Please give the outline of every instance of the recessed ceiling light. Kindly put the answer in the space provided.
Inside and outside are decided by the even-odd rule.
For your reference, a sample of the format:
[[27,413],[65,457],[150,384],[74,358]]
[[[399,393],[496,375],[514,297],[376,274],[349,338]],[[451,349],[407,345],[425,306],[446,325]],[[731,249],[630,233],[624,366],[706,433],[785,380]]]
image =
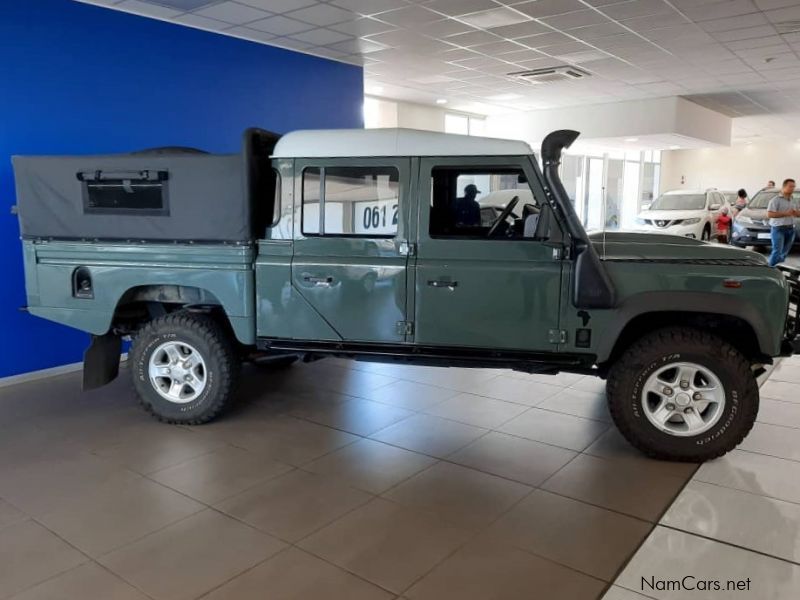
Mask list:
[[681,148],[679,145],[672,145],[668,147],[670,148],[668,149],[673,150],[677,150]]
[[383,93],[384,89],[382,86],[372,86],[368,89],[368,93],[379,95]]
[[443,98],[439,98],[435,100],[436,104],[438,104],[442,105],[447,103],[448,102],[447,99]]
[[631,138],[626,138],[625,141],[631,143],[640,141],[639,140],[639,138],[635,137],[629,137]]

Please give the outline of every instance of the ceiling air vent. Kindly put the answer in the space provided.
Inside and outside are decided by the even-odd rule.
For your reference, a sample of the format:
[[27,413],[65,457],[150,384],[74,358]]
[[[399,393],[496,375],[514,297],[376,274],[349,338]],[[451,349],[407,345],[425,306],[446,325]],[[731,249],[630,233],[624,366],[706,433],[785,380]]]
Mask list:
[[534,84],[543,84],[579,80],[590,76],[590,73],[574,66],[559,66],[553,67],[541,68],[519,72],[509,73],[508,76],[512,78]]
[[788,21],[779,22],[774,24],[776,29],[779,34],[787,34],[796,33],[800,32],[800,20],[786,20]]

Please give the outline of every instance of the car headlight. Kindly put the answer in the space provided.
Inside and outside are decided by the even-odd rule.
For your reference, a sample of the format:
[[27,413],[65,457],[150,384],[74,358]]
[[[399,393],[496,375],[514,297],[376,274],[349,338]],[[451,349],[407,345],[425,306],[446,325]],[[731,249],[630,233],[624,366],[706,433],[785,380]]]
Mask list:
[[699,218],[690,218],[692,219],[687,219],[683,221],[684,226],[685,225],[690,225],[697,224],[702,220]]
[[741,224],[753,224],[753,221],[751,217],[744,215],[739,215],[735,221]]

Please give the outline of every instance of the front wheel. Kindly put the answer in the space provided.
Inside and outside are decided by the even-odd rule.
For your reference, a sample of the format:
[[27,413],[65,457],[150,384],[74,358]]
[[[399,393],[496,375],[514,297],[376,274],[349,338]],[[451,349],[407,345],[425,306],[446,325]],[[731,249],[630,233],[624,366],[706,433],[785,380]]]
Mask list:
[[212,420],[223,410],[233,394],[240,365],[227,332],[209,315],[184,312],[176,312],[150,322],[137,333],[130,352],[131,368],[134,386],[145,409],[161,421],[182,424],[201,424]]
[[737,349],[713,334],[689,328],[667,328],[646,335],[624,352],[609,372],[607,391],[610,412],[618,428],[630,443],[651,457],[664,460],[700,462],[721,456],[736,447],[750,431],[755,421],[759,404],[758,386],[748,361]]

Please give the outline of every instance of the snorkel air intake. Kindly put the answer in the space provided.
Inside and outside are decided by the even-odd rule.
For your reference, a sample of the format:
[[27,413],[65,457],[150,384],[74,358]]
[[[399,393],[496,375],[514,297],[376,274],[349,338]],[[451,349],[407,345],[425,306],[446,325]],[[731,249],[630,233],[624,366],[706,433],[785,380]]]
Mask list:
[[616,293],[612,282],[575,212],[561,181],[558,171],[561,161],[562,151],[570,146],[580,134],[570,130],[558,130],[547,135],[543,141],[541,149],[543,172],[546,188],[556,201],[573,237],[573,254],[576,259],[573,274],[573,303],[576,308],[585,309],[611,308],[615,305]]

